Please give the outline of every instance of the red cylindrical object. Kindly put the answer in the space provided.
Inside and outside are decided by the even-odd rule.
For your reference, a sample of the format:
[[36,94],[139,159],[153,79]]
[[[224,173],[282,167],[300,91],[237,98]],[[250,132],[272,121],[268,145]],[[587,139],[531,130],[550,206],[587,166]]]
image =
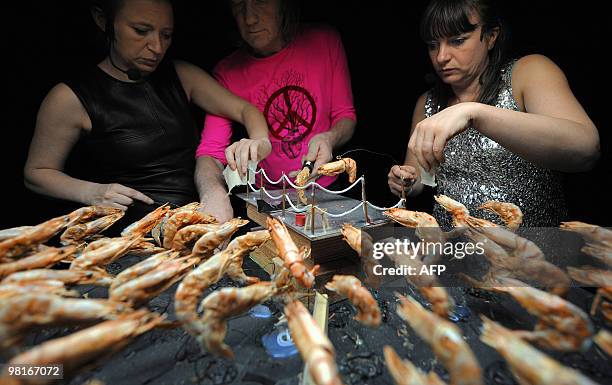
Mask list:
[[304,213],[296,213],[295,216],[295,225],[301,227],[305,225],[305,219],[306,217]]

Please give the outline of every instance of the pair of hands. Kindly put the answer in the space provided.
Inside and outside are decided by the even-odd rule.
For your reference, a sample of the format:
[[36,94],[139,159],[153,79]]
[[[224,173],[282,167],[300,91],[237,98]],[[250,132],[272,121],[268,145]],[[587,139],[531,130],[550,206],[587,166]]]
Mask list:
[[[248,161],[252,160],[257,162],[263,159],[271,153],[271,144],[268,138],[258,139],[247,139],[245,138],[232,144],[226,149],[225,153],[228,164],[232,170],[238,170],[241,176],[245,176],[247,171]],[[313,136],[309,142],[307,155],[303,157],[302,162],[308,160],[314,162],[314,174],[319,166],[328,162],[332,159],[332,155],[333,147],[328,136],[324,133]],[[204,208],[207,212],[213,215],[222,223],[227,221],[233,218],[233,209],[229,199],[224,191],[219,190],[212,192],[203,200]],[[300,170],[296,170],[289,173],[289,177],[294,178]]]
[[[241,176],[246,176],[248,161],[252,160],[257,162],[263,159],[271,153],[271,143],[267,137],[262,139],[243,139],[228,146],[225,153],[228,164],[232,170],[238,170]],[[314,162],[313,171],[314,176],[319,166],[329,162],[332,158],[333,147],[329,138],[324,132],[313,136],[309,142],[307,155],[303,157],[302,162],[307,161]],[[289,177],[294,178],[300,170],[295,170],[289,173]]]

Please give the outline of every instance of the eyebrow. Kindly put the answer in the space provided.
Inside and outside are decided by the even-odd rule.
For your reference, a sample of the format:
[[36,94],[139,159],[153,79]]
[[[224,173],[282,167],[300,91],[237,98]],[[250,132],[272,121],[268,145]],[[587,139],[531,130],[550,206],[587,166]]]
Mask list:
[[[144,27],[152,29],[156,29],[155,28],[153,25],[146,22],[130,22],[129,24],[133,26],[137,26]],[[164,31],[172,31],[175,29],[172,27],[163,27],[165,28],[160,28]]]

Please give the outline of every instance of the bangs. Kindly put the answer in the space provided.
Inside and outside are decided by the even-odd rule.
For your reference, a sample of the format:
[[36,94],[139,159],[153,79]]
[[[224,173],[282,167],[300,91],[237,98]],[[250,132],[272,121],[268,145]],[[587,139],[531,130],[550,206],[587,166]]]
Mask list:
[[421,20],[420,31],[421,39],[425,42],[433,41],[444,38],[447,38],[465,33],[474,31],[478,25],[470,23],[469,18],[474,11],[473,7],[470,6],[469,2],[463,1],[458,1],[449,0],[445,1],[440,1],[432,2],[425,12]]

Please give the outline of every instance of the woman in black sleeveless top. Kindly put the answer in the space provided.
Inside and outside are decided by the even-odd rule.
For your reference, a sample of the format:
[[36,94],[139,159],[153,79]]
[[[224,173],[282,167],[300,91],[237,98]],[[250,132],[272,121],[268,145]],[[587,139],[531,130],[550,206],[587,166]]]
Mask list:
[[[25,185],[37,193],[86,205],[103,205],[128,209],[129,219],[135,219],[165,202],[180,205],[199,199],[194,183],[195,151],[199,138],[187,104],[193,102],[208,112],[228,117],[245,125],[251,139],[246,144],[256,149],[258,160],[264,158],[271,150],[264,118],[257,109],[220,86],[213,78],[196,66],[180,61],[163,61],[171,42],[173,29],[173,10],[170,0],[101,0],[92,8],[92,14],[96,23],[108,36],[109,54],[101,63],[69,81],[57,85],[49,93],[40,107],[35,131],[25,169]],[[78,177],[67,175],[64,171],[65,160],[76,145],[84,156],[86,174]]]

